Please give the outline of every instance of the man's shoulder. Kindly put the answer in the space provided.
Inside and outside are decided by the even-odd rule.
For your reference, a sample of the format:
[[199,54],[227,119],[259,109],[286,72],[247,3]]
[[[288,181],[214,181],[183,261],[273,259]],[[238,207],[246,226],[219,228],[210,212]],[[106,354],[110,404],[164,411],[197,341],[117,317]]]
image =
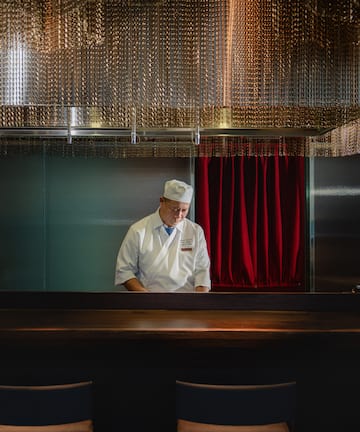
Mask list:
[[187,218],[183,220],[184,224],[184,228],[187,229],[199,230],[202,231],[202,227],[197,223]]
[[157,218],[156,217],[156,213],[152,213],[133,223],[130,227],[130,229],[134,231],[138,231],[146,228],[156,223]]

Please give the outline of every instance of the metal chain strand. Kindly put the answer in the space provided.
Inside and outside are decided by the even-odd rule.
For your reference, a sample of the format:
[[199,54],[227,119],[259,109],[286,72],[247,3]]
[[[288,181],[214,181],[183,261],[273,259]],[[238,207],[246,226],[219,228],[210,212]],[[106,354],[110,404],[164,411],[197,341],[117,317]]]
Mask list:
[[[291,128],[333,130],[322,137],[298,138],[298,154],[335,156],[359,153],[360,83],[360,3],[356,0],[321,1],[317,0],[242,0],[90,0],[2,0],[0,4],[0,128],[127,128],[135,131],[138,142],[128,149],[121,142],[121,151],[114,142],[114,154],[149,154],[153,156],[183,154],[182,146],[169,134],[166,145],[138,138],[138,131],[155,129],[234,128]],[[256,145],[250,140],[235,138],[246,147],[242,150],[229,139],[221,142],[231,146],[228,151],[265,154],[275,151],[275,146]],[[190,154],[228,153],[206,143],[213,138],[202,136],[202,150],[189,150]],[[281,138],[276,145],[280,155],[296,151],[295,141]],[[96,154],[99,144],[95,139],[86,155]],[[81,154],[81,150],[64,154]]]

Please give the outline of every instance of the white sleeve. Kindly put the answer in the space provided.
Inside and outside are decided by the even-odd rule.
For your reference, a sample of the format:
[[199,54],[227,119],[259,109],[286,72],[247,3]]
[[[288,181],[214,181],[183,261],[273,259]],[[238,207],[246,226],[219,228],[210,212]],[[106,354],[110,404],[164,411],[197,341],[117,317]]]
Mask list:
[[211,288],[210,271],[210,261],[207,248],[206,240],[204,234],[203,230],[199,225],[198,234],[198,249],[196,254],[195,271],[195,286],[205,286]]
[[130,279],[137,277],[138,271],[138,250],[139,252],[138,236],[135,230],[130,227],[122,243],[118,253],[116,265],[115,280],[115,286],[120,285]]

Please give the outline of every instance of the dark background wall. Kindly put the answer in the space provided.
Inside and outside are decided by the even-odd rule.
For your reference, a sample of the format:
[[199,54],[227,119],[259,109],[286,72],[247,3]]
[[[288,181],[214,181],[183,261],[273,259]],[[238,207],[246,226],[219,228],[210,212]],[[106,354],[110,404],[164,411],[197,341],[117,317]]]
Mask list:
[[0,159],[0,290],[59,291],[113,291],[116,258],[119,246],[130,224],[157,209],[165,180],[176,178],[192,183],[192,161],[188,158],[138,158],[128,159],[74,158],[42,154],[11,157]]
[[[113,291],[114,270],[117,252],[122,239],[131,223],[156,209],[164,180],[177,177],[193,184],[193,160],[189,158],[137,158],[119,159],[68,157],[43,153],[39,155],[20,155],[0,159],[0,290],[23,291]],[[331,158],[315,158],[311,160],[309,180],[310,213],[308,222],[311,266],[308,267],[310,284],[314,291],[349,291],[360,282],[359,248],[360,242],[360,176],[358,172],[360,156]],[[194,204],[190,216],[194,217]]]
[[360,284],[360,190],[360,173],[359,169],[360,155],[345,157],[314,158],[311,174],[313,187],[310,191],[312,206],[312,217],[309,222],[313,235],[311,244],[313,255],[313,282],[315,291],[350,291],[355,285]]

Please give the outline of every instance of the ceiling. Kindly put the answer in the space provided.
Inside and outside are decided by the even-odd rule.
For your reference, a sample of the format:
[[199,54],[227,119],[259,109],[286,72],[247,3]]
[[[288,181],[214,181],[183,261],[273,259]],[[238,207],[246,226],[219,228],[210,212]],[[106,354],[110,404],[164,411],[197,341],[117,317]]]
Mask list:
[[200,144],[204,137],[315,137],[327,138],[306,138],[316,146],[334,146],[334,139],[352,139],[344,132],[336,134],[329,132],[350,126],[352,131],[357,128],[360,115],[359,72],[360,54],[360,6],[358,0],[339,0],[332,2],[321,0],[163,0],[152,1],[97,0],[6,0],[0,6],[0,137],[19,135],[65,137],[70,143],[73,137],[126,137],[133,144],[159,136]]

